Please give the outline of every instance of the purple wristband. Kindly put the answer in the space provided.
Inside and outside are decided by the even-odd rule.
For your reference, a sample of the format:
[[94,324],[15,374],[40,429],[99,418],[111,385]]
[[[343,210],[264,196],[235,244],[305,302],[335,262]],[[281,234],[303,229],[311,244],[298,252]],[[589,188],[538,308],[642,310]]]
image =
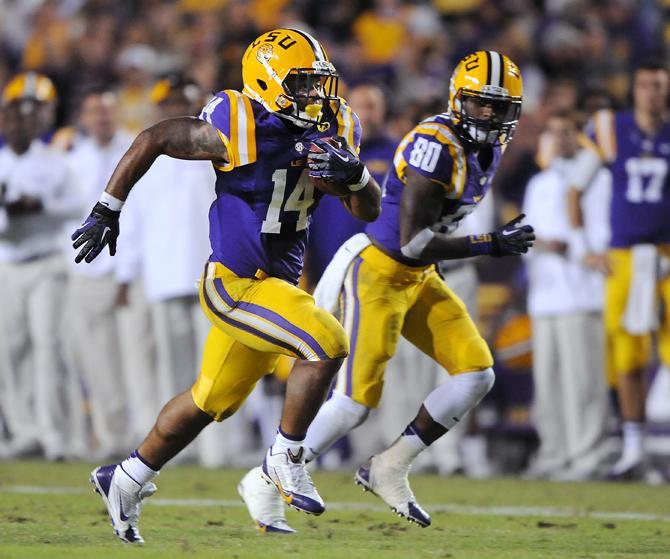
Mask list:
[[493,247],[493,239],[491,234],[481,234],[479,235],[470,235],[468,238],[470,255],[474,256],[491,254]]

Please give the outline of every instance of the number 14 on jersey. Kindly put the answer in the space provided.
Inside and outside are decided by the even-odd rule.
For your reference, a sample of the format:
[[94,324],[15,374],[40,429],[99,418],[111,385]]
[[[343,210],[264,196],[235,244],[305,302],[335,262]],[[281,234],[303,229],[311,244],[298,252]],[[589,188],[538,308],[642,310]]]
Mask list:
[[[281,234],[281,223],[295,223],[296,231],[304,230],[307,226],[309,217],[308,211],[314,202],[314,185],[310,182],[307,169],[302,172],[288,198],[284,201],[286,191],[287,169],[278,169],[272,174],[273,188],[272,196],[265,219],[262,224],[261,233]],[[285,215],[289,212],[298,212],[297,221],[292,215],[290,219]]]

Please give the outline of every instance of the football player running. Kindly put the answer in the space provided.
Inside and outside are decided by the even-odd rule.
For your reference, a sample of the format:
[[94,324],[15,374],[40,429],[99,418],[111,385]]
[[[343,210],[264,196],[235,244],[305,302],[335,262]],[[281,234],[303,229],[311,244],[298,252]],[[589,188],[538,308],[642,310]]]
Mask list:
[[[522,79],[518,68],[508,57],[492,51],[478,51],[462,59],[451,77],[448,111],[422,121],[403,138],[395,153],[394,166],[384,186],[381,217],[361,234],[350,239],[335,256],[314,293],[318,303],[337,312],[349,336],[351,351],[338,375],[334,394],[321,408],[307,434],[305,444],[307,461],[315,459],[339,438],[365,421],[371,409],[377,406],[381,396],[385,366],[394,353],[401,334],[444,367],[448,373],[445,382],[428,395],[417,414],[394,444],[359,468],[354,480],[386,502],[397,514],[424,527],[430,525],[430,517],[417,502],[406,478],[414,458],[453,426],[488,393],[494,381],[492,354],[458,297],[444,283],[436,272],[434,262],[486,254],[497,257],[526,253],[535,238],[531,225],[521,225],[522,215],[492,233],[462,237],[450,237],[463,217],[472,211],[488,190],[502,155],[517,126],[522,102]],[[247,501],[250,512],[270,510],[270,502],[281,505],[277,491]]]
[[[324,399],[332,379],[348,352],[348,339],[340,323],[329,313],[316,307],[312,297],[297,287],[311,214],[321,195],[308,177],[306,157],[313,144],[319,152],[319,176],[338,189],[345,204],[357,218],[372,222],[380,214],[380,188],[355,154],[360,140],[359,119],[337,94],[338,76],[320,44],[305,32],[281,28],[262,35],[249,46],[242,59],[243,92],[228,90],[216,93],[197,118],[182,117],[165,120],[143,131],[120,161],[105,190],[87,220],[72,236],[75,248],[82,248],[75,260],[90,262],[108,245],[111,255],[115,254],[120,212],[132,187],[160,155],[193,160],[211,160],[215,169],[217,198],[209,211],[212,252],[200,283],[200,303],[212,324],[198,377],[192,389],[176,396],[162,409],[150,434],[124,462],[95,468],[90,479],[106,505],[116,534],[125,542],[143,542],[138,526],[142,498],[156,491],[152,480],[163,466],[195,438],[213,420],[221,421],[236,411],[261,377],[273,371],[280,354],[297,358],[287,384],[285,406],[275,442],[267,452],[261,472],[291,506],[311,514],[321,514],[325,507],[304,466],[303,442],[308,427]],[[338,141],[325,139],[337,135]]]

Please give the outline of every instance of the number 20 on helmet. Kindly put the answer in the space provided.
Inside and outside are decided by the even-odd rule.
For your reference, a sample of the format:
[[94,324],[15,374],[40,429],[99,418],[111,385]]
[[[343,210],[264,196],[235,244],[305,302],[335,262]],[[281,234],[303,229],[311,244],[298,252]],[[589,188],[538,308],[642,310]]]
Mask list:
[[456,127],[460,137],[465,141],[479,145],[506,144],[511,140],[518,123],[521,111],[523,87],[521,74],[519,68],[510,58],[495,51],[478,51],[464,57],[458,64],[451,77],[449,95],[449,114]]

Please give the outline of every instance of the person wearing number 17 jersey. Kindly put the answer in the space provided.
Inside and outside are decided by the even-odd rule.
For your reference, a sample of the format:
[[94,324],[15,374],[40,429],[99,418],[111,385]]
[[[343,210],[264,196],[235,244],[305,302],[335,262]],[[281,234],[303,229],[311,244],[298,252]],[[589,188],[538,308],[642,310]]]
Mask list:
[[[382,393],[385,366],[394,353],[401,334],[447,370],[446,381],[429,394],[417,414],[394,444],[359,468],[355,477],[356,482],[382,499],[395,513],[424,527],[432,522],[412,493],[407,477],[413,459],[454,425],[488,393],[494,381],[492,354],[458,297],[443,282],[434,268],[437,261],[487,254],[497,257],[525,253],[535,239],[531,225],[520,225],[522,215],[493,233],[459,237],[450,236],[457,228],[460,220],[473,210],[487,192],[507,143],[511,140],[518,121],[522,100],[522,82],[518,67],[507,57],[492,51],[479,51],[464,58],[456,67],[451,80],[448,111],[422,121],[403,138],[395,153],[393,168],[385,181],[381,218],[367,226],[366,232],[351,238],[333,258],[314,293],[318,303],[338,314],[350,338],[351,352],[340,371],[333,396],[322,407],[308,431],[305,443],[308,461],[314,459],[345,434],[365,421],[371,408],[377,407]],[[264,509],[255,501],[247,500],[248,509]],[[266,498],[265,508],[270,510],[271,497]],[[271,498],[281,506],[277,492]]]
[[[670,108],[670,73],[665,60],[643,60],[634,70],[632,78],[633,109],[617,112],[603,110],[596,113],[587,128],[588,145],[581,159],[569,197],[573,227],[572,248],[588,264],[594,266],[606,275],[604,323],[606,337],[605,350],[609,383],[617,389],[622,422],[623,446],[621,456],[606,475],[608,479],[621,481],[641,479],[652,481],[659,475],[645,457],[645,422],[646,372],[652,358],[652,334],[656,333],[660,366],[658,375],[670,375]],[[612,178],[611,198],[609,202],[611,239],[607,254],[595,254],[586,243],[579,200],[596,173],[603,166],[610,170]]]
[[[95,468],[90,479],[108,509],[115,533],[125,542],[143,542],[138,529],[141,500],[156,490],[152,481],[162,466],[192,441],[211,420],[221,421],[235,412],[262,376],[273,371],[280,354],[297,358],[288,380],[285,405],[275,443],[269,448],[255,484],[271,485],[292,508],[319,515],[325,507],[305,468],[304,436],[349,348],[345,331],[333,316],[316,306],[313,298],[296,286],[300,275],[310,216],[323,192],[315,189],[310,175],[329,186],[356,217],[372,222],[380,213],[380,189],[356,154],[361,133],[358,118],[337,94],[338,76],[320,44],[308,34],[294,29],[279,29],[263,34],[248,47],[242,61],[244,91],[222,90],[204,107],[199,118],[184,117],[165,120],[141,133],[118,165],[101,198],[86,221],[72,236],[75,248],[82,248],[75,261],[92,261],[106,245],[115,254],[120,210],[132,187],[159,155],[212,161],[216,176],[216,197],[209,214],[212,252],[200,282],[200,303],[212,326],[206,344],[199,375],[193,387],[171,400],[159,414],[155,426],[138,448],[123,462]],[[267,528],[282,531],[281,523]]]

